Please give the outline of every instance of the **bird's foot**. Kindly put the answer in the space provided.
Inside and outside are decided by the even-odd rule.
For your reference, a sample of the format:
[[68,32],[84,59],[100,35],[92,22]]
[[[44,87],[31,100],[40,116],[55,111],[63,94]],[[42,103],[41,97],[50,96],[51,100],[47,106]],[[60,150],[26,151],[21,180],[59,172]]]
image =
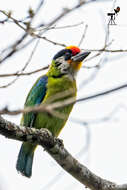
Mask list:
[[63,140],[58,138],[55,139],[57,144],[61,147],[64,147]]
[[[57,144],[60,148],[64,148],[63,140],[58,138],[55,138],[55,144]],[[44,151],[46,151],[46,148],[44,148]]]

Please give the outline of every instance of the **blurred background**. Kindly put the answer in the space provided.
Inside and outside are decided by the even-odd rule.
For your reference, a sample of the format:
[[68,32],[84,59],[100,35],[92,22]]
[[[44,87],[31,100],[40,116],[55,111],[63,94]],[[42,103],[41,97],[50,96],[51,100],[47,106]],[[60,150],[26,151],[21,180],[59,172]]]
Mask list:
[[[82,49],[91,50],[92,52],[88,59],[84,64],[77,78],[78,92],[78,99],[85,97],[120,86],[127,83],[127,22],[125,18],[127,18],[126,3],[124,0],[81,0],[70,0],[39,1],[29,0],[25,1],[7,0],[1,1],[0,14],[0,106],[0,110],[6,107],[10,110],[23,108],[24,102],[30,89],[38,77],[46,72],[46,70],[30,75],[10,76],[2,77],[2,74],[21,73],[28,73],[44,67],[50,64],[54,54],[64,47],[60,44],[71,45],[77,45]],[[127,157],[126,145],[127,141],[126,135],[127,131],[127,105],[126,101],[127,97],[127,90],[125,88],[114,93],[88,100],[76,103],[68,121],[61,133],[59,138],[63,139],[65,146],[70,153],[93,172],[101,177],[119,184],[126,183],[127,169],[126,161]],[[18,174],[15,168],[17,158],[21,142],[8,139],[0,135],[0,190],[21,190],[25,189],[38,190],[55,190],[59,189],[64,190],[74,189],[83,190],[84,186],[77,181],[63,170],[40,146],[36,151],[33,166],[33,173],[32,178],[28,179]],[[31,20],[32,31],[41,36],[52,41],[52,42],[27,35],[25,31],[13,21],[18,20],[19,24],[24,27],[28,26]],[[113,12],[118,5],[120,7],[120,11],[116,17],[115,21],[116,25],[108,25],[109,19],[107,13]],[[16,124],[20,124],[21,114],[14,116],[4,115],[3,117]],[[9,19],[2,11],[6,11],[5,13],[9,13],[15,19]],[[104,48],[110,51],[98,51]],[[35,14],[32,19],[32,13]]]

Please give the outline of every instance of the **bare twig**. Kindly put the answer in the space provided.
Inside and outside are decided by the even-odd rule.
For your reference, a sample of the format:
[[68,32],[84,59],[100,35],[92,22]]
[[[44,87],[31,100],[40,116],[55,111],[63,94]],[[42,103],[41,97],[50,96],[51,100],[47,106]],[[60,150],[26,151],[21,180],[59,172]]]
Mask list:
[[26,76],[34,74],[41,71],[45,70],[49,68],[49,66],[44,66],[46,67],[43,67],[39,69],[29,72],[24,72],[26,73],[22,72],[24,73],[19,73],[19,71],[15,72],[16,73],[4,74],[0,74],[0,77],[6,77],[19,76]]
[[70,121],[71,121],[75,123],[77,123],[85,126],[86,127],[88,125],[93,125],[100,124],[104,122],[112,121],[117,113],[120,112],[121,108],[122,109],[127,112],[127,106],[123,105],[124,104],[120,104],[116,106],[106,115],[102,116],[103,117],[93,119],[93,118],[82,120],[84,119],[72,118],[71,116]]
[[10,82],[4,85],[1,85],[0,88],[6,88],[10,86],[16,82],[18,78],[18,76]]
[[[64,46],[65,48],[65,44],[58,43],[48,39],[45,37],[39,36],[39,35],[34,33],[34,29],[30,27],[26,27],[22,26],[23,25],[19,23],[18,20],[11,16],[12,15],[2,10],[0,10],[0,12],[4,14],[6,16],[8,17],[6,18],[12,19],[15,24],[23,30],[33,37],[35,37],[40,38],[49,42],[55,45],[57,45]],[[88,3],[89,2],[84,1],[81,3],[79,3],[70,9],[66,8],[63,10],[63,12],[50,22],[47,24],[47,27],[50,28],[50,26],[51,26],[61,19],[62,18],[73,11],[80,8],[84,5]]]
[[[33,16],[31,17],[29,22],[28,23],[24,25],[24,22],[19,22],[23,20],[18,20],[12,17],[12,16],[9,11],[8,13],[2,10],[0,10],[0,12],[4,14],[7,18],[7,19],[12,20],[13,24],[14,23],[24,31],[25,31],[25,33],[17,42],[5,49],[3,51],[7,53],[3,56],[1,53],[0,58],[0,63],[2,63],[13,55],[20,51],[21,50],[26,47],[33,42],[36,38],[40,38],[47,41],[48,42],[52,43],[54,45],[59,45],[65,47],[65,44],[58,43],[48,39],[47,37],[41,36],[40,35],[35,33],[37,27],[33,28],[31,28],[31,23],[33,20],[33,19],[37,14],[43,4],[43,0],[42,0],[35,11],[34,12]],[[55,18],[51,21],[49,23],[45,24],[45,26],[44,32],[48,31],[49,28],[57,22],[61,20],[62,18],[66,16],[70,13],[76,10],[89,3],[90,3],[94,2],[92,0],[90,1],[82,1],[77,3],[76,5],[69,9],[67,8],[62,10],[64,11],[61,13]],[[28,41],[24,44],[23,45],[24,37],[25,34],[25,38],[29,35],[33,37],[33,38]],[[44,24],[41,23],[40,26],[44,26]],[[20,48],[19,46],[20,44]]]
[[90,76],[91,77],[89,77],[81,82],[79,85],[79,91],[83,90],[83,87],[87,87],[85,86],[87,85],[95,79],[100,69],[100,68],[96,66],[97,67],[91,67],[95,69],[94,70]]
[[120,53],[118,52],[124,53],[125,52],[126,54],[127,50],[127,49],[118,49],[114,50],[110,49],[106,49],[102,48],[103,49],[82,49],[85,51],[98,52],[103,52],[116,53]]
[[80,47],[86,35],[87,29],[88,29],[88,25],[85,25],[84,31],[80,41],[78,45]]
[[19,48],[18,50],[18,47],[26,38],[28,34],[26,33],[25,33],[17,40],[15,41],[17,42],[13,42],[15,43],[5,49],[1,51],[0,58],[0,65],[2,63],[13,55],[18,52]]
[[[5,85],[1,86],[0,87],[1,88],[6,88],[13,84],[17,81],[20,76],[21,75],[17,75],[23,73],[24,70],[26,69],[30,62],[34,54],[39,43],[39,38],[35,45],[33,49],[29,58],[28,59],[28,60],[24,66],[20,71],[16,72],[16,76],[15,74],[16,78],[9,83]],[[12,76],[12,75],[11,74],[11,76]],[[14,76],[14,75],[13,74],[13,76]]]
[[[102,51],[99,52],[91,57],[85,59],[85,62],[90,61],[90,60],[95,58],[95,57],[99,56],[104,52]],[[110,46],[113,42],[115,40],[112,40],[112,41],[106,44],[105,46],[105,43],[103,49],[102,47],[103,50],[107,48],[107,47],[111,47]],[[81,67],[88,68],[94,68],[99,66],[101,65],[97,64],[95,65],[90,67],[86,66],[88,67],[84,66]]]
[[81,22],[79,23],[71,25],[61,26],[57,27],[57,26],[46,27],[48,26],[44,27],[46,26],[40,27],[39,26],[35,28],[37,32],[38,31],[42,31],[46,29],[47,30],[53,30],[62,29],[66,29],[79,26],[85,23],[83,22]]
[[45,149],[50,155],[50,156],[54,158],[59,165],[71,175],[75,178],[86,187],[88,187],[92,190],[127,190],[127,184],[119,185],[101,178],[93,173],[86,167],[78,162],[64,147],[64,146],[60,144],[58,140],[52,136],[50,132],[46,129],[43,129],[39,130],[34,128],[30,128],[21,126],[18,126],[0,117],[0,134],[1,134],[8,138],[21,141],[25,141],[36,144],[40,145],[45,148]]
[[[86,124],[84,129],[86,130],[85,140],[85,144],[82,148],[80,151],[79,149],[79,151],[74,157],[78,158],[76,159],[81,158],[81,156],[85,154],[85,158],[90,144],[90,131],[88,126]],[[53,177],[47,184],[43,186],[41,190],[46,190],[52,187],[54,183],[55,184],[58,180],[59,179],[60,181],[61,178],[65,176],[65,172],[62,170],[57,174],[55,175],[57,176],[53,176]],[[83,125],[85,124],[83,123],[82,123]]]
[[45,104],[33,107],[28,107],[24,109],[22,109],[11,111],[7,109],[9,108],[5,107],[4,109],[0,110],[0,114],[16,115],[21,113],[38,112],[47,112],[52,113],[54,109],[66,106],[67,105],[68,105],[81,102],[85,102],[89,100],[93,100],[99,97],[100,97],[111,94],[111,93],[120,92],[118,91],[125,89],[123,88],[127,88],[127,83],[125,83],[125,84],[117,86],[118,87],[111,88],[98,93],[92,94],[94,95],[89,95],[85,97],[77,99],[76,101],[75,98],[69,98],[63,101],[59,101],[54,103],[49,104]]

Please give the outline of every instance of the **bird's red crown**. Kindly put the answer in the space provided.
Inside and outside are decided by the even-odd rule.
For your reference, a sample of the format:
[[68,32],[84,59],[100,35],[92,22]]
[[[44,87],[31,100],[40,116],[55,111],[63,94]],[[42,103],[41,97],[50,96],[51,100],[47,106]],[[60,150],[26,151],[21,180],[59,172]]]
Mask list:
[[73,57],[74,56],[79,53],[80,53],[81,50],[76,46],[69,46],[67,47],[66,48],[66,49],[70,49],[72,52]]

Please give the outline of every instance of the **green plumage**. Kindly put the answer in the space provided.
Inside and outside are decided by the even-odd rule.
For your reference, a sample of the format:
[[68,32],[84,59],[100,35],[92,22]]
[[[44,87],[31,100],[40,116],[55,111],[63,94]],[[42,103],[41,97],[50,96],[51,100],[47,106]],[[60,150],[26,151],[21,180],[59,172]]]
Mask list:
[[[69,105],[61,108],[57,108],[56,112],[57,110],[60,114],[61,113],[65,114],[65,118],[63,119],[61,119],[50,114],[45,112],[46,113],[38,113],[35,120],[35,125],[33,125],[37,128],[42,128],[42,127],[46,128],[51,131],[53,135],[57,137],[59,134],[61,130],[64,126],[67,120],[72,109],[73,105]],[[70,79],[64,76],[57,78],[48,77],[48,81],[47,88],[48,89],[44,99],[43,100],[41,104],[46,103],[48,103],[48,99],[50,102],[50,98],[54,96],[54,98],[56,94],[61,93],[65,91],[70,90],[70,87],[74,89],[75,89],[75,93],[74,91],[73,94],[74,98],[76,96],[76,85],[74,80],[73,83]],[[71,96],[67,96],[66,98],[59,98],[55,101],[63,102],[62,101],[70,97],[72,97],[72,93]]]
[[[53,60],[49,70],[46,75],[40,77],[37,81],[33,86],[28,95],[25,103],[25,107],[30,106],[32,106],[40,104],[47,104],[50,102],[50,98],[54,98],[58,93],[63,93],[66,91],[73,90],[70,95],[60,98],[60,97],[56,100],[55,100],[51,102],[62,101],[70,97],[75,97],[76,99],[76,92],[77,92],[75,79],[65,74],[61,74],[61,72],[55,64],[55,61]],[[72,109],[73,105],[72,104],[64,107],[58,108],[57,107],[56,111],[65,115],[64,119],[59,118],[45,112],[39,113],[31,113],[23,114],[21,121],[21,125],[28,127],[32,127],[40,129],[41,128],[47,128],[53,135],[57,137],[64,126],[67,120]],[[23,144],[20,150],[16,166],[17,170],[27,177],[30,177],[32,173],[32,167],[34,152],[36,146],[29,143],[23,143]]]

